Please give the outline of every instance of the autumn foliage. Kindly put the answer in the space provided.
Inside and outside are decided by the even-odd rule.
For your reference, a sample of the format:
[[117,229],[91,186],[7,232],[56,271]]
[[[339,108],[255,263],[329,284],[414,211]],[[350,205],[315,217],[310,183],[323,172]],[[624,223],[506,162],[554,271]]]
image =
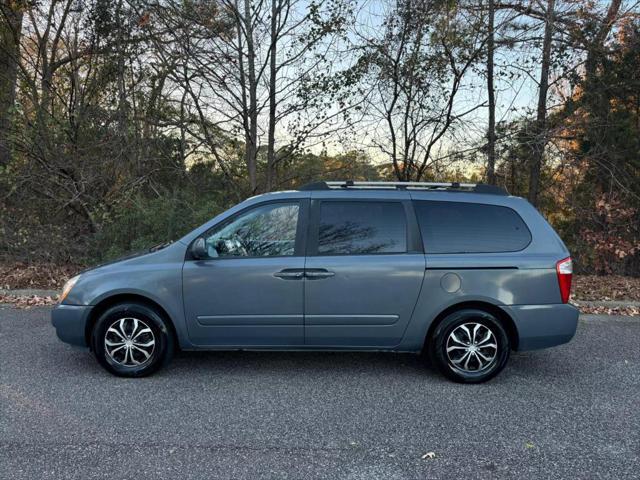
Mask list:
[[640,252],[640,225],[637,221],[638,217],[638,210],[631,206],[626,205],[626,201],[620,200],[615,194],[608,197],[601,196],[596,202],[592,217],[592,223],[598,227],[587,226],[581,229],[580,235],[585,244],[590,247],[590,262],[597,273],[608,274],[613,273],[613,266]]

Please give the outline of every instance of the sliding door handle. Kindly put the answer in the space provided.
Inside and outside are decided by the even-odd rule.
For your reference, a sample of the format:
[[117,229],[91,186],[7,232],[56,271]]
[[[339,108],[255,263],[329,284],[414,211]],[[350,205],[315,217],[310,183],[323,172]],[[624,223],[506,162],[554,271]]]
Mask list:
[[285,279],[304,279],[304,271],[301,269],[285,269],[280,271],[273,274],[273,276],[278,278]]
[[305,273],[305,277],[309,278],[310,279],[320,279],[329,278],[335,276],[335,273],[327,270],[325,269],[306,269]]
[[280,271],[273,274],[273,276],[277,278],[293,280],[306,278],[313,279],[322,279],[331,277],[335,276],[335,273],[326,269],[318,268],[320,269],[284,269]]

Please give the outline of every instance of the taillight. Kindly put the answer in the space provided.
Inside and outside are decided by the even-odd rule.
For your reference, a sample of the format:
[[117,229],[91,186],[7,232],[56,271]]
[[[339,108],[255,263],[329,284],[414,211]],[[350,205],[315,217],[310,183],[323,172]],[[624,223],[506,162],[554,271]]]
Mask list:
[[563,303],[568,303],[570,295],[572,279],[572,261],[570,257],[564,259],[557,262],[556,267],[557,275],[560,289],[561,297]]

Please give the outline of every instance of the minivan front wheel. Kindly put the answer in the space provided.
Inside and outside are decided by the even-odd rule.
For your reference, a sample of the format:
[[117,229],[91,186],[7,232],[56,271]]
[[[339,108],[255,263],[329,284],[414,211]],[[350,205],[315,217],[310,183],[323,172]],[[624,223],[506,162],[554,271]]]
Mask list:
[[168,363],[171,359],[174,347],[173,337],[162,316],[154,309],[144,304],[132,302],[125,302],[112,306],[100,315],[93,329],[92,336],[92,349],[99,363],[112,374],[127,377],[139,377],[149,375]]
[[479,383],[489,380],[499,373],[506,365],[510,351],[510,345],[508,335],[500,322],[495,316],[488,312],[476,309],[465,309],[451,313],[438,324],[431,337],[429,344],[429,352],[432,363],[446,376],[452,380],[463,383]]

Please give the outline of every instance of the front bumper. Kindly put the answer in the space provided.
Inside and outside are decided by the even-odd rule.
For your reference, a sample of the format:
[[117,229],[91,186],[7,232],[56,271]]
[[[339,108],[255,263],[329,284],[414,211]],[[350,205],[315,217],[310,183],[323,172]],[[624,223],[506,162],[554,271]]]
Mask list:
[[84,306],[60,304],[53,309],[51,316],[52,325],[55,327],[58,338],[63,341],[72,345],[82,347],[88,347],[85,336],[86,326],[92,307],[93,306]]
[[514,305],[507,307],[502,307],[509,313],[515,324],[519,338],[518,351],[540,349],[563,344],[569,342],[575,334],[577,328],[579,313],[578,309],[569,304],[552,304],[550,305]]

